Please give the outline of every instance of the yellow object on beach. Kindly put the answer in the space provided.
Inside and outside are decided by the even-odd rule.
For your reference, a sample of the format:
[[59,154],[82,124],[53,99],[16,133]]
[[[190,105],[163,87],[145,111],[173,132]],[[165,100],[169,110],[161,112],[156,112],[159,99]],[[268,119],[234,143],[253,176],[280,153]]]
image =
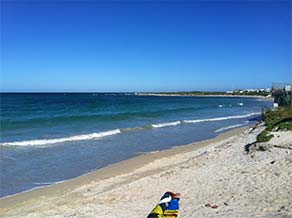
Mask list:
[[170,192],[166,192],[162,197],[160,200],[160,201],[147,217],[148,218],[170,218],[177,217],[178,215],[179,209],[179,205],[180,195],[178,192],[177,194]]
[[151,212],[147,218],[153,218],[151,217],[155,218],[153,217],[158,218],[162,218],[163,216],[163,211],[162,207],[158,204]]

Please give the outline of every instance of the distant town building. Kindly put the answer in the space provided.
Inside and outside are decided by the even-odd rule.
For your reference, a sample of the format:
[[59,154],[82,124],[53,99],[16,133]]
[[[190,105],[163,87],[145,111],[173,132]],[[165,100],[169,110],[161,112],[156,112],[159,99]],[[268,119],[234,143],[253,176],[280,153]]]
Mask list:
[[239,95],[237,94],[242,95],[262,95],[267,96],[271,94],[271,88],[260,88],[258,89],[244,89],[238,90],[238,89],[226,91],[226,94]]

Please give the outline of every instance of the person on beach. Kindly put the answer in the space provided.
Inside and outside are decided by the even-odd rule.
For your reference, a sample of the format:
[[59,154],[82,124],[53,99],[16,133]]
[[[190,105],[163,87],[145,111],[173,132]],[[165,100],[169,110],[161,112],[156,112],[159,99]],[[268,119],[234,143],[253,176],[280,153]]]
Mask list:
[[179,207],[180,193],[166,192],[162,197],[160,200],[160,201],[147,217],[148,218],[164,218],[177,217],[178,215]]

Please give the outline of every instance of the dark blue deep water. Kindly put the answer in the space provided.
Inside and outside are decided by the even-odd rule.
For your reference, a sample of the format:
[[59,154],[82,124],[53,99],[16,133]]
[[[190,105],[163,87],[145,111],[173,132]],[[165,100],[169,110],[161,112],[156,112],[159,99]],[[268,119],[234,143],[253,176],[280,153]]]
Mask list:
[[37,187],[69,179],[116,162],[130,158],[142,152],[156,151],[210,138],[230,129],[241,126],[252,125],[260,118],[261,107],[271,107],[272,102],[263,99],[230,97],[173,97],[137,96],[130,94],[95,94],[91,93],[75,94],[1,94],[1,174],[0,197],[6,196]]

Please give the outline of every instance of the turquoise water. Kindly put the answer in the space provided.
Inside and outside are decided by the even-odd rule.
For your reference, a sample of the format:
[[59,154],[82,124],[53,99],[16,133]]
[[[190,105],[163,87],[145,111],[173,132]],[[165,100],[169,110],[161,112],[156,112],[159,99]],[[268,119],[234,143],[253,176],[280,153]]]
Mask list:
[[136,96],[131,94],[115,93],[101,93],[65,94],[1,94],[1,137],[0,141],[1,147],[1,197],[13,194],[40,186],[46,185],[72,178],[91,171],[132,157],[141,153],[165,149],[180,145],[213,137],[235,127],[250,125],[254,123],[261,117],[261,107],[270,107],[273,103],[262,99],[229,97],[174,97]]

